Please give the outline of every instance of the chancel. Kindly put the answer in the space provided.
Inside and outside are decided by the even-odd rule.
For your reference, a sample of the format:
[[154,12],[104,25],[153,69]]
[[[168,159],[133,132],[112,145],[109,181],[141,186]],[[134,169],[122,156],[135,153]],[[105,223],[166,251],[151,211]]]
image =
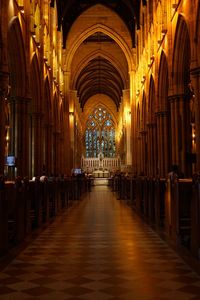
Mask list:
[[38,299],[161,300],[200,300],[200,192],[200,0],[52,0],[0,0],[0,299]]

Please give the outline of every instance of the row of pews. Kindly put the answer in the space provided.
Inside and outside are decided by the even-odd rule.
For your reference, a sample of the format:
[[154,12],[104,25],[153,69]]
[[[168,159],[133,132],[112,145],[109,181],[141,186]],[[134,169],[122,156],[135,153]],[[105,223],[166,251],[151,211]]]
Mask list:
[[188,250],[193,257],[200,259],[200,181],[199,177],[188,179],[180,179],[176,176],[173,176],[166,179],[162,178],[134,177],[120,175],[118,174],[110,179],[109,183],[113,191],[117,193],[118,199],[127,201],[141,217],[150,224],[154,228],[165,236],[168,241],[177,246],[180,246]]
[[22,180],[18,177],[15,182],[1,182],[0,187],[0,254],[1,256],[5,254],[11,249],[22,242],[36,230],[49,223],[66,208],[71,206],[83,197],[82,196],[90,190],[90,179],[83,177],[68,177],[62,180],[44,181],[37,180],[35,181],[30,181],[26,179]]

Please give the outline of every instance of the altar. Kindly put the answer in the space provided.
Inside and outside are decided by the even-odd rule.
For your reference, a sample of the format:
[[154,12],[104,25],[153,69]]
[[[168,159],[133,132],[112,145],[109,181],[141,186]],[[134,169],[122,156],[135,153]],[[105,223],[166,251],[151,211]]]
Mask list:
[[104,170],[96,170],[92,172],[93,177],[96,178],[109,178],[110,172],[108,170],[102,171]]
[[115,172],[116,170],[120,170],[121,166],[121,162],[119,157],[103,157],[102,153],[101,153],[97,156],[99,157],[92,158],[88,158],[82,157],[81,164],[82,169],[87,173],[91,173],[92,175],[94,172],[94,177],[105,178],[109,177],[110,172]]

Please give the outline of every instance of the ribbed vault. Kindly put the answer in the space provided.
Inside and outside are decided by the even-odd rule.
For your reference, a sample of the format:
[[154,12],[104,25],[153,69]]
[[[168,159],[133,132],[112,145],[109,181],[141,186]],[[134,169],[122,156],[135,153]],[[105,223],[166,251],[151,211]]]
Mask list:
[[121,101],[122,91],[124,89],[124,85],[123,81],[119,72],[109,61],[102,57],[98,56],[90,61],[82,70],[79,75],[76,82],[76,88],[81,108],[83,109],[86,102],[91,96],[98,94],[104,94],[110,97],[114,102],[118,110]]

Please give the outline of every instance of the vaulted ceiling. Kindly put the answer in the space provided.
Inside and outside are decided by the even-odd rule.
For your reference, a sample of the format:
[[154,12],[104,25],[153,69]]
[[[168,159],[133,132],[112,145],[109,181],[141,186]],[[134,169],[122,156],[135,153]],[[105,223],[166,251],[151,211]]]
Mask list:
[[[77,94],[79,98],[80,106],[83,110],[88,99],[97,94],[104,94],[111,98],[115,104],[118,111],[121,102],[122,92],[126,85],[127,79],[122,78],[120,69],[115,66],[108,60],[99,54],[97,57],[91,59],[81,70],[76,78],[76,81],[74,87],[77,91]],[[139,26],[140,6],[142,1],[143,6],[146,4],[146,0],[56,0],[58,15],[58,31],[62,26],[63,38],[63,47],[65,48],[67,42],[68,34],[72,26],[76,21],[78,17],[88,9],[97,4],[100,4],[108,8],[118,15],[124,23],[129,31],[132,43],[132,47],[135,47],[135,38],[136,30]],[[85,39],[84,43],[89,44],[94,48],[95,43],[99,44],[103,47],[108,47],[108,43],[114,47],[118,46],[112,38],[101,32],[97,32]],[[55,2],[51,0],[51,6],[53,6]],[[127,78],[128,76],[128,69],[127,71]]]
[[[132,40],[132,46],[135,47],[135,34],[136,30],[139,26],[140,7],[141,1],[145,5],[147,0],[57,0],[58,18],[58,25],[60,29],[62,24],[63,34],[63,44],[65,47],[68,33],[73,23],[80,14],[90,7],[96,4],[102,4],[117,13],[124,22],[129,30]],[[51,3],[52,7],[54,5],[54,1],[52,0]]]
[[110,97],[115,103],[118,110],[121,101],[122,91],[124,88],[124,84],[120,74],[116,68],[107,60],[100,56],[91,60],[87,65],[80,73],[76,82],[76,88],[80,103],[81,108],[83,109],[86,102],[89,98],[96,94],[104,94]]

